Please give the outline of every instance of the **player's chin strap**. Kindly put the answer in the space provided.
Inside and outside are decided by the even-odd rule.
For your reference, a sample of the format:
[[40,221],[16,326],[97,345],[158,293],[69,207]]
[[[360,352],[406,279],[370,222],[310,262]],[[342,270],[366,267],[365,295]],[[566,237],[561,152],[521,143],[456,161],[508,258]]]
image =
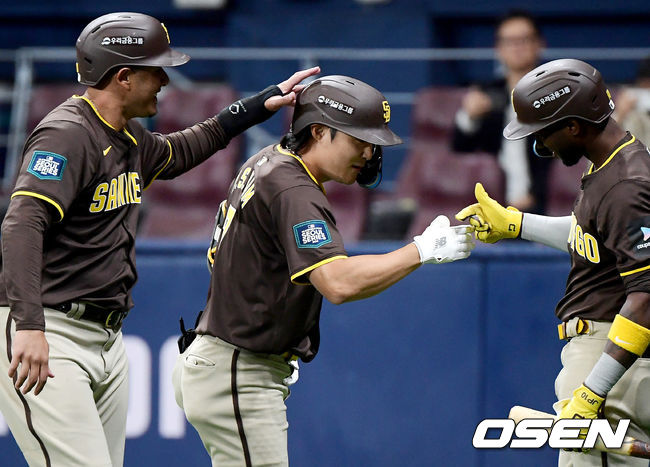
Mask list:
[[373,145],[373,153],[372,157],[364,166],[359,173],[356,179],[357,183],[362,187],[372,189],[377,187],[382,181],[383,148],[379,145]]

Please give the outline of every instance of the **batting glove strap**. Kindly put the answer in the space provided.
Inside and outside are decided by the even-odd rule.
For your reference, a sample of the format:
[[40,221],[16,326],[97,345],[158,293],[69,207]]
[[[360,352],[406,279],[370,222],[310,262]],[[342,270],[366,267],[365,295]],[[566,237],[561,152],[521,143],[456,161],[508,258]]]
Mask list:
[[598,412],[605,398],[596,394],[590,389],[584,385],[582,385],[573,392],[573,396],[560,412],[559,418],[576,418],[593,419],[598,418]]
[[445,216],[438,216],[427,228],[422,234],[417,236],[413,239],[420,255],[420,259],[422,263],[432,263],[437,264],[450,262],[468,257],[474,247],[474,243],[471,234],[473,228],[467,225],[461,226],[450,227],[449,219]]
[[271,97],[284,94],[277,85],[273,85],[254,95],[237,101],[225,108],[217,115],[217,119],[228,137],[233,138],[254,125],[264,122],[275,113],[268,110],[264,105],[265,101]]

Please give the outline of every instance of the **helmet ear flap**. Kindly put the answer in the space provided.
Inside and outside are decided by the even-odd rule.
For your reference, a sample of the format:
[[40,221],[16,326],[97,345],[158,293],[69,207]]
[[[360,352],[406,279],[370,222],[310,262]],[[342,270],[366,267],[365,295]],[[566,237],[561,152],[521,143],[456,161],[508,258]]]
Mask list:
[[373,153],[372,158],[368,161],[366,163],[357,176],[356,181],[362,187],[371,189],[375,188],[381,183],[382,177],[383,153],[383,147],[379,145],[373,145]]

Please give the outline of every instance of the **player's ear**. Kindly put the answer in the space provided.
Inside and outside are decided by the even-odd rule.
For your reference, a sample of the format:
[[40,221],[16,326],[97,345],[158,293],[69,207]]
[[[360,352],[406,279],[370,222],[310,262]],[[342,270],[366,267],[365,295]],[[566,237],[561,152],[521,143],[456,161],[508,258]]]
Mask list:
[[327,127],[323,125],[319,124],[312,124],[310,128],[311,134],[314,140],[319,141],[322,139],[326,132]]
[[571,136],[579,136],[583,134],[585,130],[585,126],[577,119],[573,118],[568,118],[566,125],[567,130]]
[[130,76],[133,72],[132,68],[124,67],[118,70],[115,74],[115,79],[118,84],[122,86],[130,86]]

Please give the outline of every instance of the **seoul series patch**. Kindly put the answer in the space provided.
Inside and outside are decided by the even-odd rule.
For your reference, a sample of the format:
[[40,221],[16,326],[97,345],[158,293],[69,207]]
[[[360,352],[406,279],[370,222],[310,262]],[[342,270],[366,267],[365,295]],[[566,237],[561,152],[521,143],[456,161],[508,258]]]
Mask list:
[[43,180],[61,180],[63,175],[64,170],[68,160],[63,156],[55,153],[44,151],[35,151],[28,168],[28,172]]
[[317,248],[332,241],[331,235],[325,222],[321,220],[310,220],[293,226],[293,231],[298,248]]

